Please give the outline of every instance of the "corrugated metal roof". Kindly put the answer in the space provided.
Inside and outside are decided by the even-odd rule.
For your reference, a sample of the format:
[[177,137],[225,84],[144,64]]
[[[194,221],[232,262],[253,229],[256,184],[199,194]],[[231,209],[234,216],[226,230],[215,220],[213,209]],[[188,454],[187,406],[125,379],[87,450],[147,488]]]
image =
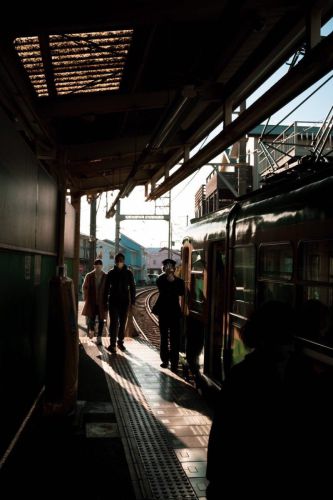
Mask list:
[[109,91],[119,89],[125,65],[133,34],[133,30],[129,30],[51,35],[44,39],[40,37],[21,37],[15,39],[15,47],[26,71],[38,96],[62,95]]

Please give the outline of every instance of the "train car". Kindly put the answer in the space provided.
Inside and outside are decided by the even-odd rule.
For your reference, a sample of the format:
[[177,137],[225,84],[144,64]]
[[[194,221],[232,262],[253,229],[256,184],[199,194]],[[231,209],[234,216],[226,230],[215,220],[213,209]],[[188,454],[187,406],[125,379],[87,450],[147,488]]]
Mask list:
[[254,309],[269,299],[281,300],[292,304],[298,312],[299,328],[297,340],[305,354],[326,368],[333,366],[333,205],[332,201],[333,185],[333,163],[316,164],[307,162],[276,177],[274,182],[267,182],[264,187],[242,198],[221,210],[193,221],[183,242],[182,253],[183,275],[189,290],[185,306],[186,322],[186,356],[190,368],[197,378],[219,386],[232,365],[242,360],[247,351],[240,338],[240,329]]

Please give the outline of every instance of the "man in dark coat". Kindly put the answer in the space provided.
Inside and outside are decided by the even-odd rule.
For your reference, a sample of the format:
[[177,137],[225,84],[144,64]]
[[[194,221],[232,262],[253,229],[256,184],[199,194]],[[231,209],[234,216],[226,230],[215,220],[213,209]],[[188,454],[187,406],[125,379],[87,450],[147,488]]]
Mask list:
[[[165,259],[162,263],[164,272],[157,279],[156,284],[159,290],[159,296],[156,303],[155,308],[156,313],[159,317],[159,324],[161,341],[160,344],[160,356],[162,363],[160,367],[167,368],[170,359],[171,363],[171,370],[176,372],[178,368],[180,337],[180,319],[182,315],[179,299],[180,296],[183,296],[185,291],[184,280],[175,276],[176,261],[170,259]],[[170,352],[169,349],[169,339],[170,341]]]
[[115,267],[107,274],[106,289],[106,294],[108,295],[108,299],[110,319],[110,326],[109,330],[110,336],[110,344],[109,351],[116,354],[116,343],[119,349],[123,351],[126,350],[124,343],[124,334],[128,312],[129,304],[135,305],[135,296],[136,292],[134,278],[132,273],[124,263],[125,259],[123,254],[119,253],[115,256]]

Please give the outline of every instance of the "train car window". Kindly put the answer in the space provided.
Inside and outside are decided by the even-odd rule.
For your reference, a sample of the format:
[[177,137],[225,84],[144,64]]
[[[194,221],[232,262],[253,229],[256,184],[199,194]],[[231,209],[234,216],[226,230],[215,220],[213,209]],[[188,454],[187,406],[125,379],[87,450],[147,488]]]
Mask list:
[[273,244],[261,245],[259,249],[259,277],[264,278],[269,278],[281,280],[291,280],[293,269],[293,251],[292,246],[289,242],[284,244]]
[[303,303],[299,311],[300,315],[299,320],[299,324],[300,328],[299,335],[310,340],[314,341],[320,345],[332,347],[333,345],[333,316],[332,295],[332,291],[325,287],[306,287],[305,285],[304,290]]
[[231,346],[232,357],[230,361],[231,365],[239,364],[244,358],[250,351],[244,344],[240,336],[240,330],[246,321],[231,315],[232,321],[230,328],[231,328],[231,337],[232,341]]
[[259,250],[258,288],[258,304],[274,299],[293,304],[295,303],[295,286],[291,283],[293,272],[293,249],[291,243],[281,243],[277,244],[264,244],[260,245]]
[[258,305],[270,300],[277,300],[288,303],[288,304],[295,305],[295,285],[288,283],[281,283],[271,282],[267,280],[259,280],[258,283]]
[[193,251],[191,256],[192,270],[195,271],[203,271],[204,267],[203,257],[204,251],[202,250],[197,250]]
[[255,278],[255,246],[245,246],[243,247],[238,247],[234,248],[233,260],[234,264],[233,281],[234,290],[233,291],[233,312],[244,317],[248,317],[253,308],[254,300]]
[[332,287],[318,286],[304,286],[304,293],[303,297],[304,301],[311,300],[318,300],[322,302],[324,304],[328,306],[332,306]]
[[203,286],[204,255],[204,250],[196,250],[192,252],[191,259],[191,274],[190,305],[190,309],[197,312],[202,312],[204,299]]
[[300,322],[301,328],[300,335],[322,345],[333,346],[333,240],[324,240],[322,241],[302,242],[299,247],[300,253],[300,263],[299,276],[302,281],[302,305],[300,309]]
[[324,241],[302,242],[300,246],[301,258],[301,263],[300,274],[301,279],[308,281],[316,281],[320,282],[333,283],[333,240],[322,240]]

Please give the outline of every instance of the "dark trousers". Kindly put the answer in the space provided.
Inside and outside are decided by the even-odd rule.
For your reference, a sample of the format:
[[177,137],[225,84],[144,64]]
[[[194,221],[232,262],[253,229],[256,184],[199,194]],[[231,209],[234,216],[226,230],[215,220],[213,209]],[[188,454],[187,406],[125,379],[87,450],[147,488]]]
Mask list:
[[[166,363],[170,360],[172,368],[177,368],[179,359],[180,333],[180,321],[179,317],[174,318],[167,317],[160,315],[159,318],[159,324],[161,341],[160,342],[160,357],[162,362]],[[170,344],[170,351],[169,348],[169,342]]]
[[89,330],[94,330],[95,328],[95,321],[97,315],[98,317],[98,336],[100,336],[103,334],[104,320],[104,319],[100,317],[99,309],[98,305],[95,305],[94,315],[89,317],[88,320],[88,326]]
[[110,322],[109,332],[110,334],[110,345],[115,347],[117,340],[118,336],[118,344],[122,344],[124,339],[124,335],[128,310],[129,305],[125,303],[126,304],[113,304],[109,306]]

